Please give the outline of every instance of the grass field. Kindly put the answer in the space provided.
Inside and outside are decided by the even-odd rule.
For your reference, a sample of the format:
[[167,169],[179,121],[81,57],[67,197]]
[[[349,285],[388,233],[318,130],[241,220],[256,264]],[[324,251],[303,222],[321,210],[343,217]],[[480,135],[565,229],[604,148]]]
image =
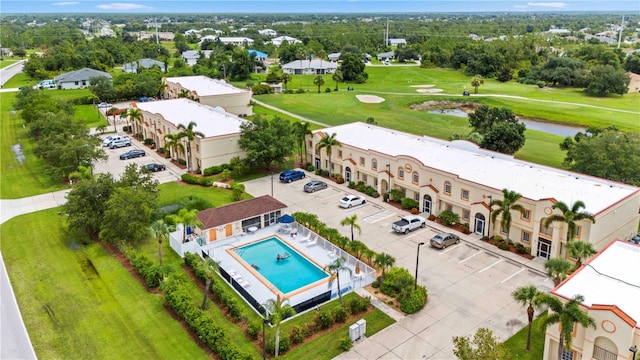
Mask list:
[[526,351],[526,343],[528,330],[528,326],[526,326],[504,342],[505,347],[509,349],[514,359],[529,360],[538,360],[543,359],[545,335],[545,330],[542,329],[540,325],[540,317],[534,319],[532,326],[531,341],[530,351]]

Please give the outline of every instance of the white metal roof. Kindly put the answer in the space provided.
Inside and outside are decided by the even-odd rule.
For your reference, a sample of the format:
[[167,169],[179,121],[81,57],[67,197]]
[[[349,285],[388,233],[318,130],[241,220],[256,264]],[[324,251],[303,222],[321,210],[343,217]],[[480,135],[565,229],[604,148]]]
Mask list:
[[582,268],[575,273],[566,281],[553,291],[553,293],[570,299],[577,294],[583,295],[585,299],[583,304],[587,306],[597,305],[615,305],[640,324],[640,306],[638,302],[640,298],[640,246],[619,240],[612,243],[593,258]]
[[158,101],[137,103],[136,106],[141,110],[155,114],[160,114],[167,121],[175,125],[182,124],[186,126],[189,122],[193,121],[197,124],[194,129],[204,134],[206,138],[211,137],[240,133],[240,125],[246,121],[232,114],[228,113],[220,107],[213,107],[206,105],[184,98],[178,99],[164,100]]
[[165,78],[167,82],[178,83],[183,87],[191,91],[195,91],[199,97],[205,96],[230,94],[247,93],[248,90],[237,88],[232,85],[220,80],[213,79],[205,76],[200,75],[198,76],[170,77]]
[[330,134],[335,132],[338,140],[343,144],[371,150],[392,156],[407,156],[415,158],[426,166],[448,172],[462,179],[480,184],[500,191],[505,188],[520,193],[523,197],[534,200],[552,198],[564,202],[569,205],[578,200],[583,201],[586,206],[585,211],[595,214],[640,190],[633,186],[513,159],[511,156],[482,149],[472,143],[465,141],[446,141],[424,136],[418,136],[359,122],[318,130]]

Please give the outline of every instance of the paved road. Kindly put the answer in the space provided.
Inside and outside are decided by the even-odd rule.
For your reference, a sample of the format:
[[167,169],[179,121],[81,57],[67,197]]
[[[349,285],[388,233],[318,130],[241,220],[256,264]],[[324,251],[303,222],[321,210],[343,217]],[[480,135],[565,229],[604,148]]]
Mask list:
[[19,61],[14,64],[8,66],[4,68],[0,69],[0,86],[4,86],[5,83],[15,75],[21,72],[22,72],[24,65],[24,59],[23,61]]

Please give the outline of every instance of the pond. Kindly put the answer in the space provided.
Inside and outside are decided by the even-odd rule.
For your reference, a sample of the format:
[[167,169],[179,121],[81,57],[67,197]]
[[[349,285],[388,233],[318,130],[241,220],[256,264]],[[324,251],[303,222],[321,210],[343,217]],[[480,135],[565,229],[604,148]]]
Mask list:
[[[562,136],[574,136],[579,132],[584,132],[585,128],[574,126],[534,120],[518,118],[518,120],[525,124],[527,129],[539,131]],[[442,110],[429,110],[428,113],[434,114],[447,115],[468,118],[468,114],[464,111],[459,109],[444,109]]]

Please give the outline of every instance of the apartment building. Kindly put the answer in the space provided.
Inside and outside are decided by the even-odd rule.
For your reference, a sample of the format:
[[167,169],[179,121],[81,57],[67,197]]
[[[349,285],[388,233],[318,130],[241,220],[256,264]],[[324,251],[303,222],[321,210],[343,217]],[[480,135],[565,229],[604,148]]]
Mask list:
[[168,77],[163,78],[163,84],[166,84],[163,93],[163,99],[174,99],[182,97],[186,97],[198,102],[214,107],[221,107],[227,112],[241,116],[249,116],[253,115],[252,107],[250,102],[252,95],[251,90],[238,88],[221,80],[214,79],[202,75],[198,76]]

